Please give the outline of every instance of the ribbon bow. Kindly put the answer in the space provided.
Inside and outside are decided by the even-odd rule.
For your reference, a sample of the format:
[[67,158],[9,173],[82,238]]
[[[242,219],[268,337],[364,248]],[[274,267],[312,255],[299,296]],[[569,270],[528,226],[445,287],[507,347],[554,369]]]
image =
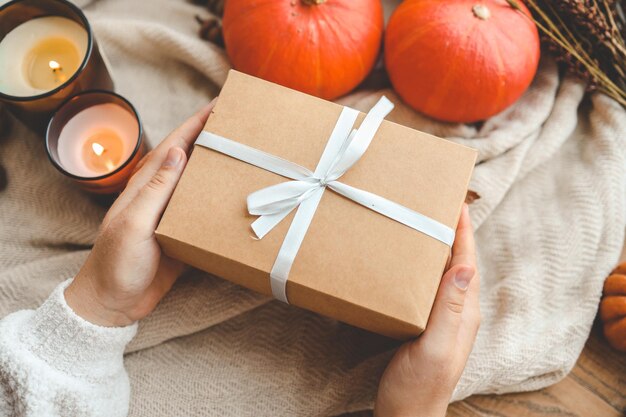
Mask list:
[[270,274],[272,292],[275,298],[287,303],[286,284],[290,270],[324,192],[328,188],[368,208],[451,246],[454,240],[455,233],[453,229],[415,211],[377,195],[351,186],[338,181],[366,152],[384,118],[393,109],[393,105],[384,95],[367,114],[358,129],[352,129],[360,112],[347,107],[343,108],[314,172],[297,164],[209,132],[202,131],[195,143],[293,180],[267,187],[252,193],[246,198],[249,214],[261,216],[252,223],[252,229],[260,240],[292,211],[298,209],[282,244]]

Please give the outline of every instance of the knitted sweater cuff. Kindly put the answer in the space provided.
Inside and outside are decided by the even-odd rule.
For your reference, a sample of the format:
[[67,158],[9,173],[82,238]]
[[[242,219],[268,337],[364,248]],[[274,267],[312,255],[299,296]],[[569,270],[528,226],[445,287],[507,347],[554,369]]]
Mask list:
[[28,318],[20,329],[18,337],[25,348],[30,350],[33,354],[57,369],[76,376],[87,376],[100,378],[114,375],[123,370],[123,354],[126,344],[135,336],[137,329],[137,323],[124,327],[104,327],[93,324],[80,317],[67,305],[64,294],[66,288],[72,280],[67,280],[56,287],[47,300]]

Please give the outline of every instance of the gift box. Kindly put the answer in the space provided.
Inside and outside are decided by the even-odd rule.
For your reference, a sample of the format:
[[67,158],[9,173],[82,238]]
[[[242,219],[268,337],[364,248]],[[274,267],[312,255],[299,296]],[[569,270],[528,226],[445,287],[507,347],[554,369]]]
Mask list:
[[384,120],[393,105],[384,98],[367,114],[234,71],[230,72],[218,100],[192,152],[184,172],[155,234],[166,254],[222,278],[297,306],[377,333],[401,339],[417,336],[424,330],[447,260],[476,156],[475,150]]

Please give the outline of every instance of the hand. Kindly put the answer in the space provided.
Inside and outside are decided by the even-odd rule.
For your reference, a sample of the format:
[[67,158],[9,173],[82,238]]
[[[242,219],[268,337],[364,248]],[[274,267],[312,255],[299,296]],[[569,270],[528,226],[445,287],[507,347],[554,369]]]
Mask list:
[[68,304],[78,315],[97,325],[112,327],[128,325],[150,314],[185,268],[183,264],[164,255],[154,236],[154,232],[186,164],[188,152],[204,125],[214,105],[215,100],[174,131],[158,146],[142,159],[124,191],[119,196],[104,218],[101,230],[85,263],[74,280],[65,291],[65,297]]
[[468,212],[468,206],[464,205],[458,227],[449,267],[443,276],[440,285],[426,330],[417,340],[409,342],[400,347],[386,369],[380,381],[375,410],[376,417],[444,417],[454,389],[461,375],[473,346],[480,322],[479,301],[479,275],[477,271],[473,232]]

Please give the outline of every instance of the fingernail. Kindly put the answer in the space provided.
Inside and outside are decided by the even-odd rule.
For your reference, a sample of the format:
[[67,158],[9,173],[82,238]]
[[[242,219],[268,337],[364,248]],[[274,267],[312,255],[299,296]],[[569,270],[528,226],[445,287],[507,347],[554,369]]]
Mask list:
[[469,268],[463,268],[456,272],[454,279],[455,286],[460,289],[465,291],[468,287],[470,282],[474,275],[474,269],[467,267]]
[[178,166],[181,161],[182,157],[182,155],[178,148],[174,147],[169,149],[167,156],[163,164],[164,167],[174,167]]

